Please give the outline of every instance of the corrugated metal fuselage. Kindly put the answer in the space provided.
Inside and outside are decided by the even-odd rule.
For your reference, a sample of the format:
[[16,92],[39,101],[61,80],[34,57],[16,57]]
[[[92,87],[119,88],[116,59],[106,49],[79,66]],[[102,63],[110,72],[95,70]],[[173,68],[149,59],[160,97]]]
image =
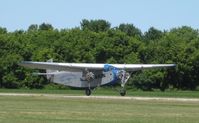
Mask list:
[[117,82],[118,80],[116,76],[116,72],[114,71],[106,71],[108,72],[102,71],[92,71],[94,75],[94,79],[90,81],[85,81],[87,80],[83,79],[83,72],[71,72],[65,71],[61,71],[51,76],[51,81],[55,83],[62,84],[68,86],[81,88],[85,88],[90,86],[91,87],[95,87],[108,84],[113,84]]

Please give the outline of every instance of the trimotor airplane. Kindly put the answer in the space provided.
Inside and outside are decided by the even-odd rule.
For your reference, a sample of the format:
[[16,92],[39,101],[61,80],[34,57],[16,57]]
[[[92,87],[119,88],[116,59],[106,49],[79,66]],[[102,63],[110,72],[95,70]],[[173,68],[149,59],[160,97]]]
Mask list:
[[24,61],[18,64],[25,67],[41,69],[45,69],[47,73],[35,73],[38,75],[46,75],[47,79],[50,79],[52,82],[65,85],[68,86],[80,88],[85,88],[85,93],[87,96],[91,95],[91,92],[93,88],[104,85],[112,85],[117,83],[120,82],[121,86],[120,94],[121,96],[125,96],[126,94],[125,85],[130,77],[132,72],[144,69],[153,68],[160,68],[173,67],[176,65],[174,64],[104,64],[84,63],[57,63],[52,61],[52,59],[46,62],[42,62]]

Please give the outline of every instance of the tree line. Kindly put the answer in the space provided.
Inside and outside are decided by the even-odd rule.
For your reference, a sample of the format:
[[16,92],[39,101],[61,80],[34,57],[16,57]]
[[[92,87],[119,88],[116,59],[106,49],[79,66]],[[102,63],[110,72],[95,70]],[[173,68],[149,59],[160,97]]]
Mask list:
[[92,63],[111,63],[152,64],[152,63],[156,64],[174,63],[178,65],[173,69],[162,69],[144,70],[133,73],[129,81],[127,87],[145,90],[161,89],[159,90],[172,89],[195,90],[199,88],[199,34],[198,30],[185,26],[162,31],[152,27],[143,33],[140,29],[131,24],[120,24],[119,26],[112,28],[110,22],[103,20],[88,20],[84,19],[80,23],[79,27],[68,29],[55,29],[51,24],[43,23],[39,25],[35,24],[30,25],[27,30],[17,30],[9,33],[6,28],[0,27],[0,88],[43,88],[50,83],[44,77],[32,75],[32,72],[43,71],[41,70],[34,70],[25,68],[18,66],[18,63],[23,60],[28,61],[46,61],[52,58],[56,62],[72,62],[79,63],[77,62]]

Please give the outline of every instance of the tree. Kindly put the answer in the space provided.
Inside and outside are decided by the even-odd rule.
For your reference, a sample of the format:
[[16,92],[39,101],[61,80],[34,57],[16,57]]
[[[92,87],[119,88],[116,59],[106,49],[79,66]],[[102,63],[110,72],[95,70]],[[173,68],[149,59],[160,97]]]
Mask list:
[[142,31],[141,33],[140,29],[136,28],[133,24],[120,24],[118,29],[122,31],[123,32],[124,32],[129,36],[131,36],[141,38],[142,36]]
[[22,30],[18,30],[8,33],[6,28],[0,28],[0,87],[13,88],[18,88],[22,87],[29,88],[43,88],[48,82],[44,77],[38,76],[30,76],[34,71],[38,72],[38,70],[33,70],[18,66],[18,62],[25,60],[45,61],[51,58],[55,61],[62,62],[109,63],[122,63],[120,64],[129,63],[144,63],[148,64],[153,63],[176,63],[177,65],[175,69],[171,69],[161,70],[161,69],[141,71],[133,74],[133,78],[130,79],[128,86],[131,87],[146,90],[160,89],[163,90],[168,88],[193,90],[198,88],[199,82],[198,72],[199,68],[198,64],[199,58],[199,35],[198,31],[190,27],[184,26],[166,31],[163,32],[153,27],[149,28],[149,30],[142,35],[142,32],[132,24],[121,24],[115,28],[111,28],[111,24],[105,20],[89,20],[83,19],[79,28],[65,29],[58,30],[53,28],[53,26],[47,23],[43,23],[39,25],[34,24],[30,25],[27,31]]
[[0,27],[0,34],[4,34],[7,33],[7,29],[5,28]]
[[151,29],[150,27],[148,31],[144,33],[144,37],[145,41],[155,40],[159,40],[163,35],[163,32],[153,27],[151,27]]
[[107,21],[99,19],[100,20],[89,20],[91,21],[84,19],[83,19],[81,23],[81,27],[84,31],[86,29],[96,32],[103,32],[108,30],[109,29],[110,29],[111,24]]
[[164,81],[164,75],[165,77],[164,73],[159,70],[143,70],[145,71],[138,72],[134,74],[133,73],[133,78],[131,80],[128,84],[129,85],[137,88],[143,90],[149,90],[158,89],[162,89],[162,85]]
[[[37,24],[33,24],[29,26],[28,31],[37,31],[38,29],[38,25]],[[43,28],[45,27],[40,27],[40,29]]]
[[45,23],[41,23],[43,24],[39,25],[39,30],[53,30],[53,26],[51,24]]

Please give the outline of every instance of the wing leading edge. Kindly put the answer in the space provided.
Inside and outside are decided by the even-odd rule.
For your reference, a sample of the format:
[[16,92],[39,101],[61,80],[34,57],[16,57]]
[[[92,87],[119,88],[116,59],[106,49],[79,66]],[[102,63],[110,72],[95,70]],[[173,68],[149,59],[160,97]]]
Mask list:
[[[108,65],[107,64],[103,64],[85,63],[67,63],[45,62],[38,62],[28,61],[24,61],[18,64],[25,67],[33,68],[42,69],[59,70],[68,71],[81,71],[86,69],[91,70],[104,70],[104,65]],[[174,64],[108,64],[118,69],[120,69],[128,71],[135,71],[143,69],[156,68],[160,68],[173,67],[177,66]]]

